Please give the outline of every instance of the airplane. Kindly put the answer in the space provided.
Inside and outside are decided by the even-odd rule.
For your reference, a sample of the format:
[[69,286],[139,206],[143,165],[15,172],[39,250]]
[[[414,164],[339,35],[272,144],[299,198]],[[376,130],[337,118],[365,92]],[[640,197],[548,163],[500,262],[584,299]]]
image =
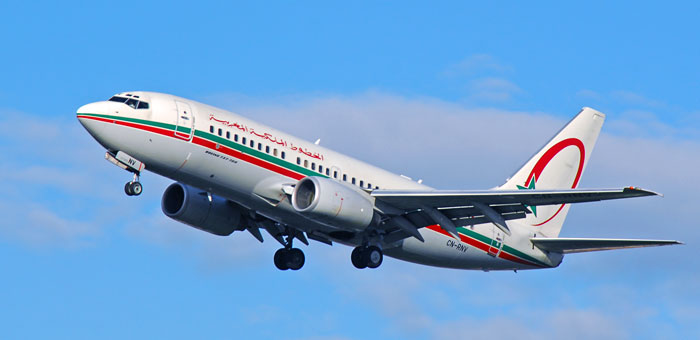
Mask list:
[[124,188],[126,195],[139,196],[143,190],[139,175],[145,170],[175,180],[162,195],[161,206],[165,216],[214,235],[227,236],[236,231],[247,231],[261,243],[264,231],[283,246],[274,253],[274,265],[281,270],[299,270],[306,261],[302,250],[294,246],[294,240],[309,245],[309,239],[330,245],[337,243],[353,247],[350,262],[358,269],[380,267],[384,255],[409,262],[438,267],[489,271],[552,268],[559,266],[565,254],[615,249],[682,244],[673,240],[558,238],[570,206],[575,203],[660,195],[637,187],[609,189],[577,189],[605,118],[604,113],[585,107],[544,146],[503,184],[490,190],[437,190],[405,176],[395,174],[291,135],[225,110],[169,94],[136,91],[119,93],[106,100],[87,104],[77,109],[77,119],[93,138],[106,149],[105,159],[134,175]]

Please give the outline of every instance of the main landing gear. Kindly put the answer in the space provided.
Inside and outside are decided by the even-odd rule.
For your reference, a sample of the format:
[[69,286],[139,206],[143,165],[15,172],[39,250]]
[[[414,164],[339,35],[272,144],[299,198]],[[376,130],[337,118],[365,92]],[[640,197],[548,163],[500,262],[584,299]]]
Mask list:
[[274,256],[274,263],[277,268],[281,270],[285,270],[289,269],[294,270],[298,270],[302,268],[305,262],[305,256],[302,250],[298,248],[293,248],[292,244],[294,237],[293,235],[287,235],[286,243],[284,248],[277,250]]
[[294,270],[298,270],[302,268],[305,262],[305,256],[302,250],[298,248],[282,248],[275,252],[274,259],[274,263],[277,268],[281,270],[285,270],[289,269]]
[[376,268],[380,266],[383,260],[383,253],[379,247],[375,246],[361,246],[356,248],[352,251],[351,258],[352,263],[357,269],[372,268]]

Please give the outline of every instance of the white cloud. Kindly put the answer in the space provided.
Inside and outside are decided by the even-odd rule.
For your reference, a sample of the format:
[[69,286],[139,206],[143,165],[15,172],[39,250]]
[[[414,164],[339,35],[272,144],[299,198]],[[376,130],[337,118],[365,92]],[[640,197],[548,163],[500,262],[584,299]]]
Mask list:
[[101,234],[101,230],[93,224],[85,221],[60,216],[46,207],[34,204],[30,205],[18,205],[7,202],[2,202],[0,213],[3,217],[3,222],[0,228],[0,234],[3,238],[16,241],[34,248],[40,249],[48,247],[71,248],[90,246],[94,246],[96,239]]
[[580,98],[586,99],[597,100],[601,99],[602,96],[597,92],[589,89],[584,89],[577,91],[575,95]]
[[506,65],[496,60],[493,56],[486,54],[474,54],[455,64],[449,66],[443,73],[444,75],[449,77],[470,76],[486,73],[497,74],[512,71],[512,67]]
[[647,107],[652,107],[656,108],[665,106],[662,102],[655,100],[647,98],[644,96],[634,92],[630,91],[620,90],[610,92],[610,97],[614,100],[622,102],[627,104],[632,105]]
[[514,96],[524,92],[517,85],[510,81],[502,78],[489,77],[472,80],[469,85],[469,89],[468,100],[482,100],[494,102],[503,102],[510,101]]

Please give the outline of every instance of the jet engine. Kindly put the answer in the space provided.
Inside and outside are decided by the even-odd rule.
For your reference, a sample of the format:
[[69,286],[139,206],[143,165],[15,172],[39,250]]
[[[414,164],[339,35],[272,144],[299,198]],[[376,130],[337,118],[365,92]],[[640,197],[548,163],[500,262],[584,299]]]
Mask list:
[[305,177],[297,183],[292,195],[292,204],[295,210],[329,225],[345,229],[362,230],[369,226],[375,219],[374,204],[374,200],[370,195],[358,188],[331,179],[316,177]]
[[225,236],[230,235],[233,231],[241,229],[241,211],[229,201],[223,198],[211,195],[199,189],[194,188],[181,183],[172,183],[165,191],[162,198],[161,207],[165,215],[177,221],[181,222],[198,229],[220,236]]

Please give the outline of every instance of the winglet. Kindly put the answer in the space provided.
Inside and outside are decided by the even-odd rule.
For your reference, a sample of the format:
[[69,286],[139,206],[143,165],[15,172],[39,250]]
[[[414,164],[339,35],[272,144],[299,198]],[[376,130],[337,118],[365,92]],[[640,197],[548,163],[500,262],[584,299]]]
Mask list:
[[628,187],[622,189],[626,193],[636,193],[638,197],[647,196],[657,196],[664,197],[664,195],[660,193],[644,189],[637,187],[632,186]]

